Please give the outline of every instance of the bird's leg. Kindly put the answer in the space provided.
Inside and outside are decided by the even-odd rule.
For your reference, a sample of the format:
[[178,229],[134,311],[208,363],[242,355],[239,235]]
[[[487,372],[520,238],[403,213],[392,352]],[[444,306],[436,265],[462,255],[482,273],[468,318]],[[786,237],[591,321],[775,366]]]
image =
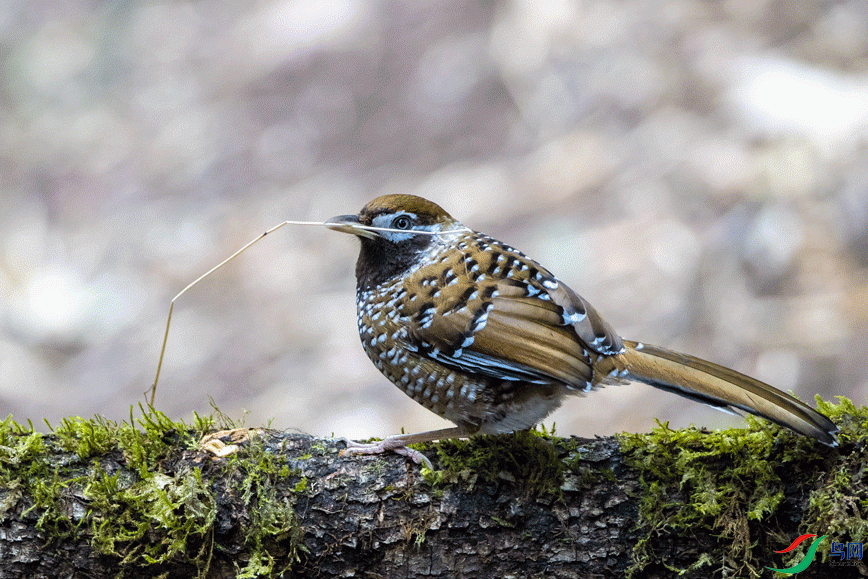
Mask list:
[[347,448],[341,451],[339,455],[372,454],[380,454],[390,451],[408,457],[417,464],[423,464],[430,469],[432,465],[428,458],[420,452],[406,447],[408,445],[452,438],[456,438],[469,435],[467,430],[460,427],[442,429],[413,434],[392,435],[378,442],[368,443],[358,443],[345,438],[341,439],[347,444]]

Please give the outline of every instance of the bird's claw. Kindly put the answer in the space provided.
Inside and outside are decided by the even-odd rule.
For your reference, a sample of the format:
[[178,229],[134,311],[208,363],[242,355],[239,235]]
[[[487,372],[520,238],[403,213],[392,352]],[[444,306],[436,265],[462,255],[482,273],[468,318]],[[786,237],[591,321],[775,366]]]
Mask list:
[[432,462],[422,453],[418,451],[407,447],[401,440],[392,437],[388,437],[378,442],[366,443],[360,443],[344,438],[338,439],[347,445],[347,448],[340,451],[339,456],[366,455],[382,454],[390,451],[408,458],[417,464],[422,464],[428,468],[433,470]]

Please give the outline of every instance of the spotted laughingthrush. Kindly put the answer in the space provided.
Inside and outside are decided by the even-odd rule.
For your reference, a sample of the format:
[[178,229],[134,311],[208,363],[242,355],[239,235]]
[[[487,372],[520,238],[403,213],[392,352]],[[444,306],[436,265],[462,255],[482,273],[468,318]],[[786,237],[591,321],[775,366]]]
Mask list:
[[533,427],[558,407],[567,395],[587,393],[598,386],[635,380],[725,410],[752,413],[831,446],[837,445],[835,424],[802,402],[758,380],[710,362],[643,343],[622,339],[587,301],[522,252],[488,236],[465,227],[433,202],[411,195],[386,195],[369,202],[358,215],[339,216],[329,221],[331,229],[356,235],[362,243],[356,267],[358,328],[365,351],[376,367],[393,383],[419,403],[457,426],[425,433],[395,435],[371,444],[348,442],[347,454],[373,454],[390,450],[431,465],[422,454],[406,447],[410,444],[477,434],[507,433]]

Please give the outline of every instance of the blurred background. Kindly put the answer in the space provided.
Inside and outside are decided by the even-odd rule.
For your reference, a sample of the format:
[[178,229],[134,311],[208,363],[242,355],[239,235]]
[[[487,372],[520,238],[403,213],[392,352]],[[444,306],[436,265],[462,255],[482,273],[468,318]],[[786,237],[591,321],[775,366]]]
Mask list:
[[[9,0],[0,15],[0,413],[38,424],[72,415],[125,419],[153,381],[170,300],[181,288],[267,228],[287,219],[318,220],[357,211],[374,196],[402,191],[431,198],[464,223],[524,250],[589,300],[624,336],[692,353],[754,375],[806,400],[843,394],[864,405],[868,386],[868,7],[863,0],[838,2],[790,0],[379,1],[327,0],[108,2]],[[381,377],[358,344],[354,306],[355,239],[320,228],[285,227],[177,300],[156,406],[176,419],[209,412],[209,399],[233,418],[321,435],[367,437],[446,426]],[[647,431],[657,418],[718,428],[741,421],[643,385],[611,387],[568,403],[545,423],[556,422],[560,435]]]

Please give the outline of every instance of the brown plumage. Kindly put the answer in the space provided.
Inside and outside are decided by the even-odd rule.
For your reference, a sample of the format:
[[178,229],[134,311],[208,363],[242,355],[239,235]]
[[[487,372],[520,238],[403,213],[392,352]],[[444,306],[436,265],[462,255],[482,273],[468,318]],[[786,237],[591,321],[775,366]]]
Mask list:
[[[688,355],[621,339],[591,305],[539,264],[508,245],[463,226],[434,203],[412,195],[386,195],[369,202],[358,215],[339,216],[330,221],[332,229],[356,235],[362,243],[356,269],[358,326],[364,349],[377,368],[398,387],[422,405],[456,424],[456,428],[410,435],[398,435],[370,445],[350,443],[349,453],[373,453],[393,450],[427,463],[423,455],[406,448],[406,444],[479,433],[503,433],[532,427],[557,408],[566,396],[589,391],[599,385],[636,380],[716,407],[753,413],[828,445],[836,445],[834,423],[795,398],[746,375]],[[392,231],[375,231],[365,227],[385,228]]]

